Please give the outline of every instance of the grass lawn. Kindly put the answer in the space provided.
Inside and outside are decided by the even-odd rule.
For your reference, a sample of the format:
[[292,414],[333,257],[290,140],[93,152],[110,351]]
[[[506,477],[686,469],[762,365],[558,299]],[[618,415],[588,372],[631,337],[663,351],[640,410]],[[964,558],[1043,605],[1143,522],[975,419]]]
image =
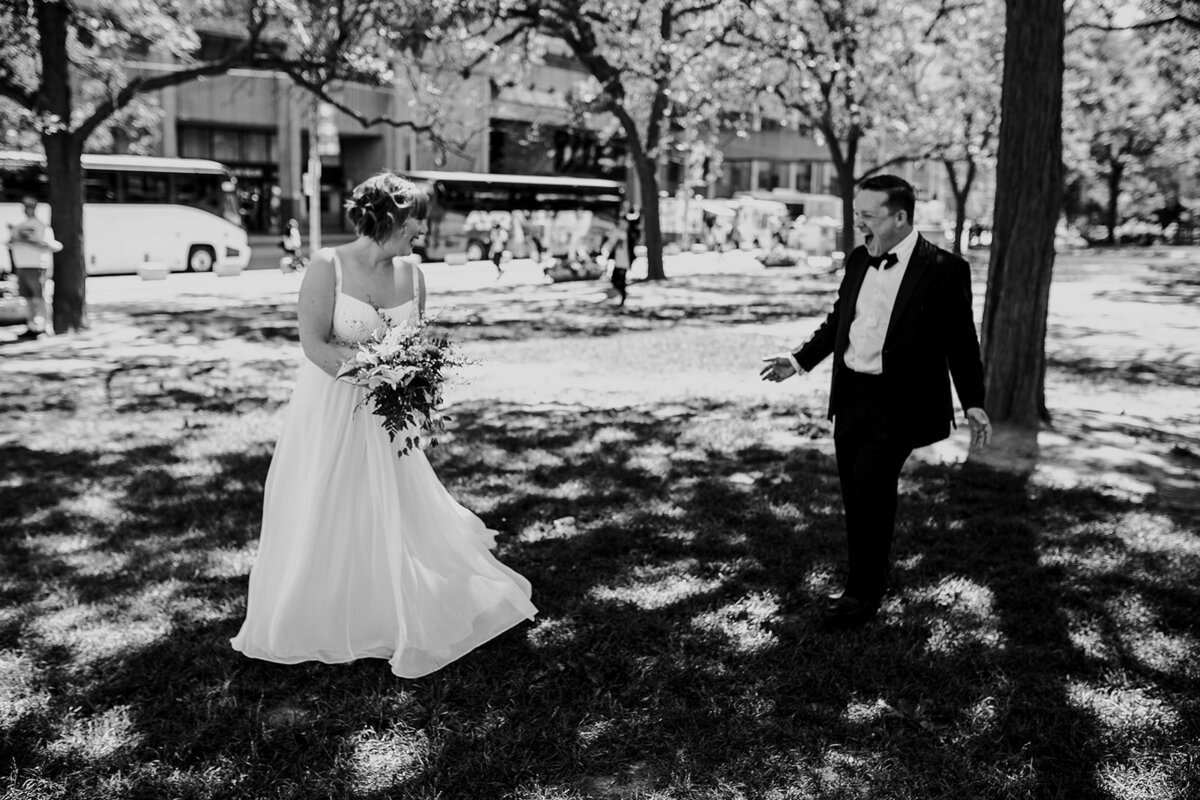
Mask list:
[[[960,464],[912,461],[903,479],[892,593],[877,624],[850,633],[823,633],[815,599],[836,584],[844,548],[840,501],[817,376],[808,402],[755,382],[755,360],[796,333],[794,316],[818,311],[832,287],[822,283],[782,308],[713,278],[661,288],[662,304],[638,306],[659,289],[639,285],[624,316],[563,288],[548,313],[544,294],[527,293],[502,306],[464,298],[447,320],[473,322],[461,331],[480,366],[453,394],[455,423],[431,459],[452,493],[501,532],[499,557],[531,580],[540,615],[426,679],[397,680],[382,661],[282,666],[246,659],[227,645],[242,619],[266,473],[296,354],[288,307],[135,319],[162,349],[139,351],[116,367],[101,352],[37,374],[7,371],[0,392],[0,797],[25,798],[676,798],[682,799],[885,798],[1184,798],[1200,784],[1200,519],[1195,510],[1093,484],[1052,485]],[[1095,371],[1088,352],[1064,351],[1051,361],[1051,381],[1111,394],[1192,388],[1192,372]],[[762,278],[776,299],[794,280],[783,272]],[[249,317],[259,341],[237,347]],[[783,598],[814,599],[785,614]],[[706,291],[736,299],[704,303]]]

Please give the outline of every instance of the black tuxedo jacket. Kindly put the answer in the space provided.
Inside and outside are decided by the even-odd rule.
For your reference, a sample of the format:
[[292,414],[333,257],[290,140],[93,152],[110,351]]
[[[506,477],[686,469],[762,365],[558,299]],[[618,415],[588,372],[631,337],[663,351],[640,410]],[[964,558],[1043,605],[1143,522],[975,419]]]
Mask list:
[[[965,260],[946,252],[919,236],[898,292],[882,350],[884,389],[895,433],[915,449],[948,437],[954,417],[950,386],[951,375],[963,408],[984,407],[983,371],[972,309],[970,268]],[[827,356],[834,355],[829,417],[834,418],[847,400],[845,352],[861,284],[868,268],[866,247],[860,246],[850,254],[834,307],[818,330],[793,354],[800,366],[809,372]]]

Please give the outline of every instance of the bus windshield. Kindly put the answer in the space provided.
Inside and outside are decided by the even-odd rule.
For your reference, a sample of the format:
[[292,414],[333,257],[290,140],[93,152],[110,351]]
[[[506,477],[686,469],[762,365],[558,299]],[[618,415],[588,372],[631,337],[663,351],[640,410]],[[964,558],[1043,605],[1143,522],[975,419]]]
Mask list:
[[516,258],[598,251],[605,237],[617,225],[625,190],[621,182],[585,178],[435,171],[412,171],[405,174],[425,190],[430,199],[430,216],[424,256],[430,260],[479,260],[486,257],[493,229],[500,228],[506,249]]

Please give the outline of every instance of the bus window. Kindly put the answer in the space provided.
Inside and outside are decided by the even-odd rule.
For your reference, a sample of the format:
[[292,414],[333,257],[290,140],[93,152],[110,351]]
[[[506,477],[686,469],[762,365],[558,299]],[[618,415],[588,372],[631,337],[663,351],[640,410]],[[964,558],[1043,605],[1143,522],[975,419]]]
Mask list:
[[38,165],[13,164],[0,161],[0,201],[7,202],[20,202],[24,196],[29,195],[43,199],[48,199],[48,193],[44,172]]
[[183,173],[172,176],[174,186],[173,201],[179,204],[202,209],[211,213],[223,216],[221,183],[222,177],[217,175]]
[[117,173],[109,170],[103,170],[89,169],[84,172],[84,203],[115,203],[117,199]]
[[168,176],[164,174],[142,173],[127,173],[123,175],[124,181],[124,188],[122,201],[126,203],[148,203],[165,204],[171,201]]

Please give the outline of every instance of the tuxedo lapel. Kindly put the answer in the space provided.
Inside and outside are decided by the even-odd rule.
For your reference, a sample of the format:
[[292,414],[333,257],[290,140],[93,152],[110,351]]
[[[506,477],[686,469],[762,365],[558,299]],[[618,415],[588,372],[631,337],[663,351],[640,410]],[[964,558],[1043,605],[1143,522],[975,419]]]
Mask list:
[[890,336],[896,323],[900,319],[905,307],[913,295],[917,287],[923,280],[932,263],[932,254],[933,246],[922,237],[918,235],[918,239],[898,291],[889,320],[887,336]]

